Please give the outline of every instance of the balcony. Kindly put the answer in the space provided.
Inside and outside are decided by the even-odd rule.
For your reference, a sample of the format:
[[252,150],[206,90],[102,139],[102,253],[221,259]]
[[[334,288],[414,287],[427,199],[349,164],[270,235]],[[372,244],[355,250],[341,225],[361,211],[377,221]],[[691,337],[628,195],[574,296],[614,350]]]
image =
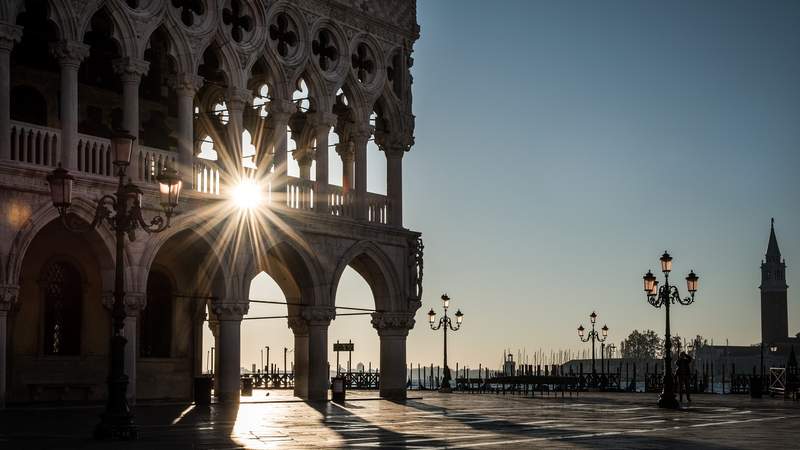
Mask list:
[[[318,202],[315,195],[316,182],[289,176],[280,188],[267,187],[266,200],[269,204],[290,211],[316,212],[317,207],[325,207],[329,216],[351,219],[355,217],[357,200],[354,192],[344,192],[341,186],[328,184],[325,201]],[[61,130],[17,121],[11,121],[11,160],[24,165],[50,169],[57,165],[61,138]],[[77,177],[96,178],[108,178],[110,182],[114,176],[109,139],[79,133],[76,147]],[[133,156],[135,173],[130,175],[132,180],[143,187],[155,187],[159,173],[168,162],[175,163],[178,155],[174,152],[138,145]],[[225,192],[225,187],[220,177],[220,168],[215,161],[195,157],[192,169],[192,191],[198,195],[189,195],[198,198],[214,198]],[[388,225],[389,200],[386,196],[367,192],[366,200],[366,219],[371,224]]]

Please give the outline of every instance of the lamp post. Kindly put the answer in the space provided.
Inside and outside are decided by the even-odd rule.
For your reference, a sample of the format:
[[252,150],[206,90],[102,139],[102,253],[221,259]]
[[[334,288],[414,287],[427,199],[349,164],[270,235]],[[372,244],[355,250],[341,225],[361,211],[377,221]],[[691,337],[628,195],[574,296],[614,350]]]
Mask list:
[[666,319],[665,326],[664,361],[664,370],[663,389],[657,405],[662,408],[678,408],[679,404],[674,394],[674,379],[672,369],[672,359],[671,352],[672,346],[670,330],[670,304],[677,302],[683,305],[688,305],[694,302],[695,293],[698,287],[699,277],[691,270],[686,278],[687,288],[691,297],[681,298],[677,286],[669,285],[669,274],[672,269],[672,257],[665,251],[660,260],[661,269],[665,278],[663,286],[659,287],[655,276],[649,270],[644,276],[644,289],[648,302],[653,306],[657,308],[664,306]]
[[436,326],[436,314],[432,307],[428,314],[429,318],[429,322],[432,330],[436,331],[443,328],[444,344],[444,372],[439,392],[446,393],[451,393],[450,381],[451,377],[447,362],[447,328],[453,331],[457,331],[460,327],[463,321],[464,314],[459,310],[455,313],[456,325],[454,329],[451,318],[447,314],[450,298],[446,293],[441,296],[443,304],[444,314],[439,320]]
[[592,383],[595,384],[597,375],[595,364],[595,343],[599,342],[603,343],[607,337],[609,328],[605,325],[602,328],[600,334],[595,328],[597,314],[593,311],[590,315],[591,329],[585,337],[585,329],[581,323],[577,330],[580,340],[585,343],[591,341],[592,343]]
[[117,190],[113,195],[105,194],[97,201],[94,219],[90,225],[82,224],[69,214],[72,198],[73,177],[59,165],[47,178],[54,207],[58,210],[63,225],[70,231],[79,233],[89,231],[105,222],[115,233],[115,268],[114,301],[112,309],[112,333],[110,341],[110,364],[108,381],[108,396],[105,410],[94,434],[99,439],[110,438],[133,439],[137,438],[137,428],[126,398],[128,379],[124,370],[124,359],[127,340],[122,333],[126,316],[124,304],[124,252],[126,235],[133,242],[138,228],[148,233],[157,233],[165,230],[169,224],[180,195],[182,184],[176,170],[169,165],[158,177],[161,197],[161,204],[165,217],[156,216],[147,223],[142,215],[142,191],[129,180],[125,183],[126,170],[129,164],[134,137],[124,132],[116,132],[111,140],[113,162],[118,180]]
[[607,352],[606,367],[606,372],[610,372],[610,360],[614,357],[616,349],[616,345],[612,343],[606,347]]

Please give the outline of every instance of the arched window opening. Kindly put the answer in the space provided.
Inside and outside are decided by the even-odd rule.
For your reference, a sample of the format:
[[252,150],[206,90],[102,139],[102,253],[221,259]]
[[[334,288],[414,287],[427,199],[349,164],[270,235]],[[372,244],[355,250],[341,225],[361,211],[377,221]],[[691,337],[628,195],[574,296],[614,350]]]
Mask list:
[[252,142],[252,138],[250,133],[247,129],[242,132],[242,166],[245,168],[258,169],[255,162],[256,154],[256,147]]
[[207,135],[201,141],[200,149],[200,153],[198,154],[198,158],[203,159],[214,161],[218,160],[218,154],[214,147],[214,143],[212,138]]
[[258,95],[253,100],[253,106],[257,108],[259,117],[264,118],[268,117],[268,104],[270,100],[269,95],[269,87],[266,83],[260,87],[258,91]]
[[[16,69],[22,66],[49,72],[57,75],[60,66],[50,50],[49,45],[59,40],[59,34],[56,26],[50,19],[49,2],[34,0],[26,0],[23,10],[17,17],[16,24],[23,28],[22,40],[14,45],[11,55],[10,67],[12,80],[24,74],[17,74]],[[57,87],[57,78],[55,82]]]
[[44,346],[43,353],[49,355],[79,355],[81,346],[82,292],[82,282],[80,272],[70,263],[63,261],[58,261],[50,264],[46,267],[42,279],[42,285],[44,292]]
[[375,137],[374,130],[377,126],[379,119],[377,114],[374,110],[370,116],[369,123],[373,128],[373,132],[367,144],[367,191],[378,194],[386,195],[386,159],[375,142]]
[[222,125],[227,125],[229,121],[229,112],[225,101],[214,104],[213,108],[214,114]]
[[90,46],[89,56],[81,65],[79,71],[79,79],[80,83],[121,94],[121,83],[119,77],[115,72],[111,62],[121,56],[119,46],[113,37],[114,25],[110,16],[105,9],[101,9],[91,18],[89,30],[85,33],[83,41]]
[[17,86],[11,90],[10,94],[11,114],[11,119],[38,125],[47,126],[48,122],[47,117],[47,103],[44,96],[35,88],[28,86]]
[[347,97],[342,88],[339,88],[337,92],[336,93],[336,99],[337,103],[339,103],[343,106],[348,108],[349,104]]
[[298,162],[294,158],[293,156],[296,149],[296,143],[293,138],[291,127],[287,126],[286,144],[287,152],[287,176],[298,177],[300,176],[300,170]]
[[299,78],[297,82],[295,90],[292,95],[292,99],[295,103],[300,111],[301,112],[305,112],[309,110],[311,106],[308,87],[306,83],[303,78]]
[[173,303],[173,296],[172,283],[167,275],[159,271],[151,271],[148,278],[147,287],[147,305],[142,311],[140,317],[140,357],[158,357],[165,358],[171,356]]
[[328,136],[328,147],[329,179],[329,184],[339,186],[343,186],[343,164],[336,150],[336,146],[339,142],[339,135],[335,132],[333,127],[330,128]]

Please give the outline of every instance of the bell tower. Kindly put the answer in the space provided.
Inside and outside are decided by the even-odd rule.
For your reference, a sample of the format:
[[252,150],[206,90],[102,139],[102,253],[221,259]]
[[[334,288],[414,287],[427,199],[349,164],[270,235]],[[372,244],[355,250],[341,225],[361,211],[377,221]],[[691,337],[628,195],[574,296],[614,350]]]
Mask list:
[[782,260],[775,233],[773,217],[771,221],[771,228],[765,260],[761,265],[761,321],[762,343],[765,345],[786,340],[788,336],[788,317],[787,294],[788,287],[786,283],[785,272],[786,267],[785,260]]

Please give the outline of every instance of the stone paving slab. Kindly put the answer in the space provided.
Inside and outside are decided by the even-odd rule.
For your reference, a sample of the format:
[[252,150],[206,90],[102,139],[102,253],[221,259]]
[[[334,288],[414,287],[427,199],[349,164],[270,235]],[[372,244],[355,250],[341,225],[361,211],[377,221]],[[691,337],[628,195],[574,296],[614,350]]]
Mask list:
[[90,437],[100,409],[96,407],[57,408],[18,408],[0,412],[0,449],[35,448],[204,449],[256,448],[261,449],[358,448],[633,448],[640,449],[673,448],[734,449],[766,448],[785,449],[800,448],[800,403],[768,398],[752,399],[743,396],[699,395],[691,406],[679,411],[665,411],[654,407],[656,396],[652,394],[583,394],[578,397],[526,397],[488,394],[446,394],[410,392],[412,398],[403,403],[375,399],[377,392],[351,393],[344,405],[332,403],[307,403],[295,398],[287,391],[273,391],[268,398],[261,392],[244,400],[238,408],[215,405],[204,408],[187,405],[138,405],[136,411],[141,438],[134,442],[95,442]]

